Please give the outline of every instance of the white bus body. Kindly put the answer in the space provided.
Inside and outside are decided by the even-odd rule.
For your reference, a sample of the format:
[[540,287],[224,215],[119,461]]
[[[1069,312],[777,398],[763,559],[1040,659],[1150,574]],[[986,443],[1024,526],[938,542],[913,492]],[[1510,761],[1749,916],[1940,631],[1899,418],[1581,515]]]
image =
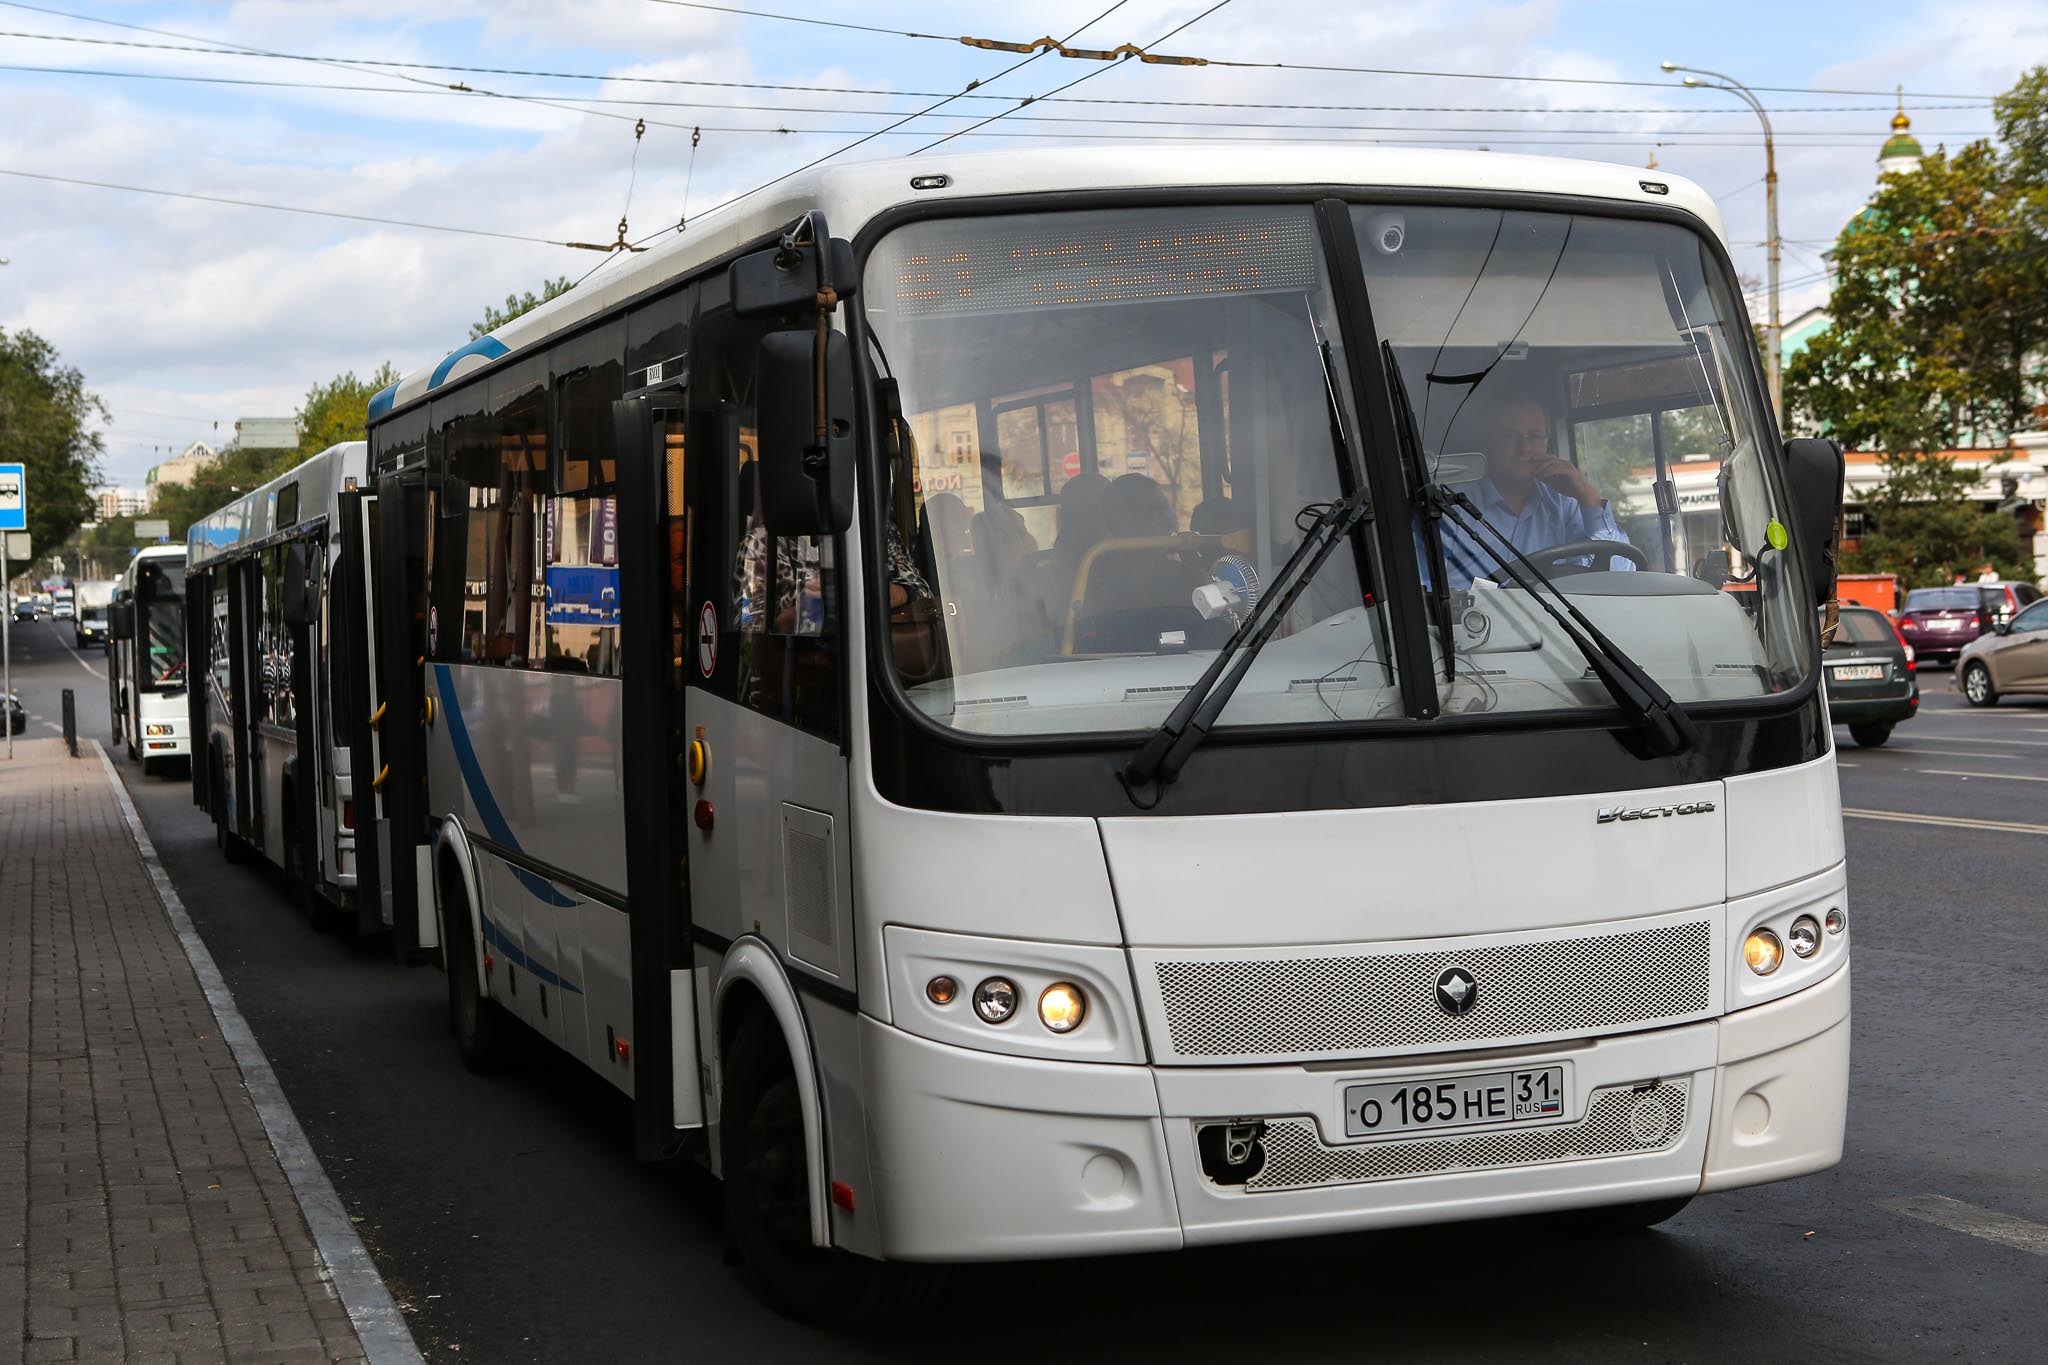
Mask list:
[[359,906],[351,736],[364,723],[347,691],[346,607],[362,553],[347,547],[341,502],[366,480],[366,445],[359,441],[332,446],[192,525],[188,533],[192,649],[206,664],[192,699],[191,722],[201,759],[193,769],[194,800],[208,811],[229,857],[248,847],[295,878],[315,913],[348,915],[362,930],[382,927]]
[[[1841,1155],[1849,1041],[1844,842],[1813,614],[1829,585],[1824,449],[1780,450],[1714,205],[1687,181],[1608,164],[1342,146],[951,154],[843,167],[786,179],[395,384],[371,402],[370,448],[382,529],[376,599],[385,891],[418,945],[441,942],[465,1059],[481,1066],[514,1015],[634,1098],[642,1155],[694,1147],[721,1173],[754,1282],[789,1310],[830,1317],[849,1263],[1087,1255],[1599,1205],[1648,1223],[1695,1194],[1822,1170]],[[1404,383],[1423,460],[1491,517],[1553,517],[1570,532],[1534,541],[1569,602],[1684,707],[1677,740],[1617,704],[1536,591],[1429,547],[1431,510],[1402,460]],[[1145,775],[1137,754],[1332,503],[1373,508],[1292,604],[1203,747]],[[852,523],[818,538],[764,536],[846,496],[859,469]],[[829,357],[824,445],[807,414],[814,345]],[[1718,472],[1718,497],[1671,498],[1672,465]],[[853,271],[826,346],[812,301]],[[731,305],[781,290],[779,315],[742,318]],[[821,218],[846,251],[806,247]]]
[[116,583],[109,619],[107,654],[112,740],[148,771],[160,771],[190,756],[186,695],[188,680],[185,651],[184,547],[154,546],[139,550]]

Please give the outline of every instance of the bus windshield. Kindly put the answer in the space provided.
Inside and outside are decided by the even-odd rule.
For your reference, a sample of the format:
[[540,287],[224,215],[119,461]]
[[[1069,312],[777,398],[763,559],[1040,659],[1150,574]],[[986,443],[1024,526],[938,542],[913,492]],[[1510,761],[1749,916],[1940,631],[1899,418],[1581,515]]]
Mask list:
[[[1274,206],[1113,209],[934,221],[904,225],[877,244],[862,289],[879,371],[895,379],[897,415],[889,441],[895,664],[911,699],[927,715],[961,730],[1002,735],[1126,731],[1159,725],[1292,553],[1313,516],[1342,493],[1360,435],[1342,349],[1364,321],[1339,317],[1311,208]],[[1673,224],[1557,213],[1372,205],[1353,211],[1373,325],[1407,399],[1426,476],[1461,493],[1483,523],[1428,525],[1397,488],[1373,491],[1411,520],[1425,581],[1456,629],[1431,628],[1432,666],[1447,713],[1612,706],[1578,649],[1526,590],[1546,577],[1681,703],[1763,697],[1796,684],[1814,647],[1754,381],[1727,277],[1701,237]],[[1425,612],[1424,602],[1389,602],[1369,533],[1323,562],[1219,716],[1221,727],[1402,718],[1388,612]],[[1507,573],[1499,536],[1528,556],[1538,573]]]

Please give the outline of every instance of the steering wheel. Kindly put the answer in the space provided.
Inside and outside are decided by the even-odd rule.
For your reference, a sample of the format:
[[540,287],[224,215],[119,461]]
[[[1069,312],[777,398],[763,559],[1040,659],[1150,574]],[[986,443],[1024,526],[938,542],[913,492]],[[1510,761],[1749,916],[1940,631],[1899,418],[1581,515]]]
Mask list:
[[[1532,562],[1552,570],[1551,577],[1590,572],[1615,558],[1627,559],[1637,570],[1648,570],[1648,559],[1644,551],[1628,542],[1588,538],[1564,543],[1529,553],[1528,557]],[[1589,556],[1594,562],[1589,566],[1559,562],[1572,560]]]

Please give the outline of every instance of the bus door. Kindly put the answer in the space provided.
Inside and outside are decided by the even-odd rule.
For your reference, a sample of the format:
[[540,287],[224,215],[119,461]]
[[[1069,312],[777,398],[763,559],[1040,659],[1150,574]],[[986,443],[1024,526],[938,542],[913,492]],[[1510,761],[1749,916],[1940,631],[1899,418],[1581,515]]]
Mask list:
[[196,569],[188,571],[186,587],[187,674],[187,717],[190,757],[188,774],[194,804],[210,812],[212,797],[207,786],[211,768],[207,761],[210,694],[214,680],[212,664],[214,657],[211,573]]
[[703,1075],[698,1036],[699,1009],[692,966],[692,790],[689,784],[691,718],[684,666],[696,658],[695,629],[688,615],[692,517],[697,473],[685,461],[683,390],[672,387],[614,403],[614,449],[619,452],[618,478],[621,647],[623,655],[623,732],[627,737],[624,789],[633,1027],[636,1153],[655,1160],[674,1151],[677,1131],[703,1124]]
[[252,557],[242,557],[224,565],[230,713],[223,775],[230,788],[226,814],[227,829],[243,837],[260,841],[262,829],[251,767],[251,738],[260,682],[254,662],[256,633],[255,614],[260,587],[257,564]]
[[353,486],[338,494],[337,519],[329,534],[332,548],[329,661],[331,670],[328,697],[330,734],[345,735],[349,759],[349,794],[339,804],[334,818],[354,831],[357,932],[373,932],[389,921],[389,880],[383,875],[380,854],[382,829],[373,788],[383,770],[378,727],[371,722],[380,704],[375,598],[376,536],[376,494]]
[[[438,945],[429,869],[424,728],[429,722],[423,669],[431,630],[425,583],[434,497],[420,471],[380,476],[374,500],[368,500],[365,519],[375,530],[366,537],[371,609],[363,613],[374,645],[368,708],[376,740],[369,761],[355,771],[371,775],[377,881],[381,898],[359,897],[359,914],[366,929],[390,928],[398,960],[413,961],[419,950]],[[363,781],[357,778],[358,819],[363,820]]]
[[283,552],[281,600],[282,627],[288,634],[286,679],[295,747],[290,801],[292,808],[286,819],[293,847],[287,850],[283,866],[295,870],[305,894],[318,895],[325,864],[319,794],[328,783],[324,748],[316,742],[318,635],[316,628],[325,573],[323,546],[316,538],[291,541]]

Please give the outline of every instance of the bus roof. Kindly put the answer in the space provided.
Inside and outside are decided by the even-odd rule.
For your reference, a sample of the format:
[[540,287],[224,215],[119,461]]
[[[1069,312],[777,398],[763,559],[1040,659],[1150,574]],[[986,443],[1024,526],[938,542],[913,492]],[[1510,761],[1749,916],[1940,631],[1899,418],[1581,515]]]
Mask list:
[[[1675,207],[1694,216],[1726,247],[1720,217],[1712,199],[1691,180],[1614,163],[1538,156],[1315,143],[1192,142],[1171,147],[1109,145],[970,152],[856,162],[808,171],[689,221],[688,230],[594,274],[583,284],[397,381],[371,398],[367,415],[372,423],[448,383],[727,254],[779,228],[810,208],[822,208],[834,236],[850,239],[879,214],[899,204],[1116,188],[1153,189],[1226,187],[1346,186],[1381,196],[1422,189],[1543,194]],[[946,177],[944,186],[913,191],[911,177]]]
[[[237,546],[259,542],[276,533],[326,513],[344,477],[352,475],[361,480],[366,474],[367,443],[359,441],[334,444],[189,526],[186,540],[192,568],[226,555]],[[291,484],[301,486],[294,512],[281,523],[278,516],[279,494]]]

